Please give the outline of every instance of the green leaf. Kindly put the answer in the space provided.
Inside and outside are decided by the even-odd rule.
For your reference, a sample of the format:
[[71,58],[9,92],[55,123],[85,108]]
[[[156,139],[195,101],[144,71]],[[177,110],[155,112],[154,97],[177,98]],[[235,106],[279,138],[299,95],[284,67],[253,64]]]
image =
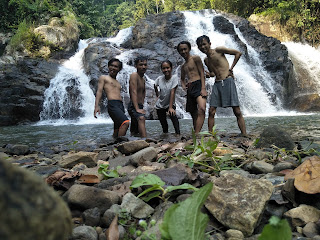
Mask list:
[[177,204],[173,204],[165,213],[162,224],[159,227],[161,234],[162,239],[167,240],[171,240],[171,238],[169,232],[169,224],[168,226],[171,217],[173,213],[179,205]]
[[188,190],[188,189],[196,191],[199,190],[199,189],[190,184],[186,183],[183,184],[178,186],[169,186],[165,189],[169,192],[176,190]]
[[257,239],[262,240],[291,240],[292,238],[292,234],[290,226],[287,220],[285,219],[280,220],[280,219],[274,216],[269,220],[270,223],[266,225],[265,226],[259,238]]
[[136,197],[140,197],[144,195],[149,192],[157,190],[162,190],[160,186],[159,185],[155,185],[145,190]]
[[157,191],[153,192],[142,198],[143,201],[147,202],[154,198],[155,198],[161,195],[161,192],[160,191]]
[[159,177],[153,174],[149,174],[143,173],[145,174],[141,174],[136,177],[131,184],[130,189],[135,188],[137,188],[141,186],[154,186],[152,185],[164,186],[165,184]]
[[178,204],[178,207],[173,207],[169,208],[165,214],[163,222],[160,228],[164,233],[163,237],[167,239],[178,240],[184,239],[193,240],[197,240],[204,239],[205,231],[206,226],[208,221],[208,216],[200,211],[203,204],[212,190],[213,184],[209,183],[197,191],[192,194],[189,198],[182,202]]

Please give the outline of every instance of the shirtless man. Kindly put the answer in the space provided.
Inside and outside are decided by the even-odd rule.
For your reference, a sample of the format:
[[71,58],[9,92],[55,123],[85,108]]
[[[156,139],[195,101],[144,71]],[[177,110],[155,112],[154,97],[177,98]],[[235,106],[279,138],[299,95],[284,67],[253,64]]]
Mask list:
[[113,137],[125,136],[127,130],[129,126],[129,121],[125,114],[122,100],[120,92],[121,91],[121,87],[120,83],[115,79],[118,73],[122,68],[122,62],[115,58],[112,58],[108,63],[109,75],[104,75],[100,76],[98,83],[98,88],[97,90],[95,102],[94,117],[97,118],[96,114],[100,112],[99,102],[100,102],[103,90],[105,91],[108,101],[108,112],[114,123],[114,130]]
[[[204,61],[209,71],[206,75],[208,77],[216,77],[215,81],[210,98],[210,104],[208,122],[208,127],[209,131],[211,131],[215,123],[214,119],[217,107],[232,107],[233,112],[237,119],[238,126],[243,136],[247,136],[245,122],[239,106],[239,102],[236,87],[234,82],[233,69],[242,55],[242,53],[237,50],[227,48],[222,46],[211,49],[211,43],[209,37],[205,35],[198,37],[196,41],[198,46],[199,50],[207,55]],[[234,55],[234,59],[230,68],[229,64],[224,54]]]
[[[203,125],[205,117],[206,103],[207,94],[205,86],[204,68],[200,57],[195,55],[190,55],[191,48],[191,44],[187,41],[183,41],[178,44],[177,49],[180,55],[184,58],[185,62],[181,68],[181,84],[183,89],[187,91],[187,96],[186,111],[190,113],[192,117],[193,121],[193,125],[195,133],[199,133]],[[188,82],[186,85],[186,76],[188,78]]]
[[137,72],[132,73],[130,76],[129,84],[130,102],[128,106],[128,111],[131,117],[131,126],[130,128],[131,134],[135,135],[139,132],[140,137],[144,138],[146,137],[145,118],[145,111],[143,108],[144,101],[146,93],[145,88],[145,79],[144,75],[147,69],[147,59],[142,57],[135,58],[135,65]]

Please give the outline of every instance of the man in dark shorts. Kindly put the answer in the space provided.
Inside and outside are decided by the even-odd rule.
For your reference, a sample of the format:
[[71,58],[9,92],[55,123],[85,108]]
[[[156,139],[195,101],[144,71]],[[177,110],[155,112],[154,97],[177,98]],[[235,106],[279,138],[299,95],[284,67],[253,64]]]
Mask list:
[[131,117],[131,125],[130,130],[131,134],[135,136],[135,135],[139,134],[141,138],[146,138],[145,117],[145,111],[143,108],[144,101],[146,93],[145,88],[145,77],[144,75],[147,69],[147,59],[143,57],[139,57],[135,59],[135,66],[137,71],[131,74],[130,77],[129,84],[130,102],[128,106],[128,112]]
[[[191,49],[191,45],[188,41],[183,41],[178,44],[177,49],[180,55],[185,59],[185,63],[181,66],[181,84],[183,89],[186,90],[187,88],[187,96],[186,111],[190,113],[192,117],[193,121],[193,126],[196,134],[200,132],[204,122],[205,116],[206,104],[207,94],[205,84],[204,70],[202,62],[200,57],[195,55],[192,56],[190,53]],[[186,76],[188,78],[188,82],[186,85]]]
[[[199,50],[207,55],[204,61],[209,71],[206,75],[208,77],[215,77],[215,83],[213,87],[210,99],[210,105],[208,121],[208,129],[211,130],[214,125],[214,118],[216,111],[216,107],[232,107],[234,115],[236,116],[238,125],[242,136],[247,136],[245,122],[239,106],[239,103],[236,86],[234,82],[233,69],[242,55],[238,50],[232,49],[227,48],[222,46],[211,49],[211,43],[209,37],[205,35],[198,37],[196,41],[198,46]],[[230,68],[229,64],[226,58],[225,54],[234,55],[234,59]]]
[[95,102],[94,117],[97,118],[96,114],[100,111],[99,103],[101,99],[103,89],[105,91],[108,101],[108,112],[110,116],[114,123],[114,130],[113,137],[125,136],[127,130],[129,126],[129,121],[125,114],[125,112],[120,92],[121,92],[121,87],[120,83],[115,79],[118,73],[122,68],[122,62],[117,59],[113,58],[108,62],[109,75],[102,75],[99,79]]

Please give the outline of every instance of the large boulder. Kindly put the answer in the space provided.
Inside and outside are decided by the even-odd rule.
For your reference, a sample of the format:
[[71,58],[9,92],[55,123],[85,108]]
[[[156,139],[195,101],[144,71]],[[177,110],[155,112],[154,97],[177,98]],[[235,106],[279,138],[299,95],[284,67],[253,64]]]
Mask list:
[[0,193],[2,197],[0,204],[1,213],[0,216],[0,239],[20,240],[25,239],[41,240],[45,239],[50,240],[67,240],[72,230],[71,214],[68,207],[56,192],[52,189],[38,176],[22,168],[12,165],[6,161],[0,160]]

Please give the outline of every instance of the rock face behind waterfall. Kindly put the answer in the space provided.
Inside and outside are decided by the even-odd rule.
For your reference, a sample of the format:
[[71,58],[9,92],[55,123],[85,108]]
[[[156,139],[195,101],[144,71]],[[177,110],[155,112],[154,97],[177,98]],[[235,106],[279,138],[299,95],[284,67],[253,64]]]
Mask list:
[[44,92],[47,87],[49,87],[50,79],[54,77],[58,68],[58,63],[50,62],[40,59],[24,59],[15,64],[7,64],[3,65],[0,74],[0,126],[5,126],[19,124],[19,123],[34,122],[39,121],[39,115],[41,111],[44,97]]
[[[133,61],[136,56],[140,55],[148,57],[148,67],[147,76],[154,80],[157,77],[162,74],[159,67],[161,61],[168,59],[174,63],[174,70],[183,63],[183,59],[178,53],[176,49],[177,44],[181,41],[186,40],[185,33],[185,20],[184,15],[180,12],[174,12],[156,15],[150,15],[145,19],[141,19],[135,26],[130,37],[118,48],[113,44],[105,42],[101,42],[90,44],[86,50],[84,60],[86,71],[91,76],[91,83],[95,92],[99,75],[107,73],[107,60],[123,52],[132,50],[127,57],[127,64],[133,66]],[[283,88],[284,84],[291,80],[292,64],[288,57],[288,53],[286,47],[277,40],[273,38],[262,35],[245,19],[229,14],[222,13],[216,15],[213,19],[212,26],[215,30],[232,36],[233,40],[237,43],[248,62],[252,61],[246,45],[238,36],[234,28],[233,22],[240,31],[248,44],[249,44],[259,53],[262,58],[262,63],[270,75],[274,82],[272,84],[278,86],[276,94],[281,101],[285,101],[284,89]],[[183,95],[186,95],[179,86],[177,93],[176,103],[184,108],[185,102]],[[149,110],[148,118],[155,118],[154,109],[149,107],[154,105],[151,99],[147,99]],[[152,85],[147,83],[147,97],[152,95],[153,90]],[[125,103],[129,97],[126,91],[124,94]],[[262,87],[264,83],[262,79],[258,79],[262,85]]]

